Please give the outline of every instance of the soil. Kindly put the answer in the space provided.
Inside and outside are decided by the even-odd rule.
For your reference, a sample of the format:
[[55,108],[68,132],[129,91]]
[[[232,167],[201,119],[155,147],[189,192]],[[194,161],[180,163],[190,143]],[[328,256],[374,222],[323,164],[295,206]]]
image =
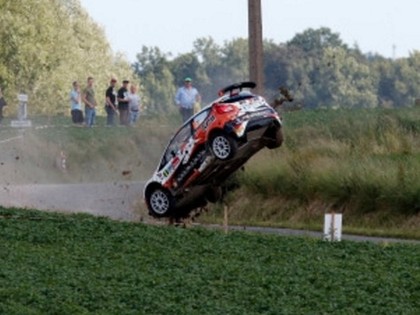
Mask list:
[[0,140],[0,206],[33,209],[58,212],[82,212],[118,220],[133,221],[151,220],[145,209],[142,195],[144,183],[141,179],[134,178],[131,170],[114,170],[98,157],[94,157],[94,171],[77,169],[73,167],[70,158],[70,167],[65,153],[58,150],[55,144],[39,140],[32,132],[22,132],[17,135],[8,135],[7,130],[2,129]]
[[142,192],[144,184],[143,182],[128,182],[100,183],[60,184],[35,184],[13,185],[2,185],[0,192],[0,204],[4,207],[9,207],[33,209],[58,212],[83,212],[98,216],[105,216],[116,220],[133,221],[143,221],[148,219],[143,206]]

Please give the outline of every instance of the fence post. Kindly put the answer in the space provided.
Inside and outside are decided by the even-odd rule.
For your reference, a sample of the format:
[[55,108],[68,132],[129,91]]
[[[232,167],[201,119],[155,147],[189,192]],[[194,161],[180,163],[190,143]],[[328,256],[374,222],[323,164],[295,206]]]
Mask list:
[[324,240],[331,241],[341,241],[342,231],[342,214],[331,213],[329,214],[325,214],[324,221]]

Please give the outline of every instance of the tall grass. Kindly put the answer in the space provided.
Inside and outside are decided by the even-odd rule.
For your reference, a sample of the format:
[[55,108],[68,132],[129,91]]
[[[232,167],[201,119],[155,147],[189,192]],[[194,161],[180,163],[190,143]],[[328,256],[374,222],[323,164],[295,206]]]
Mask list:
[[[274,150],[263,149],[245,165],[245,172],[240,173],[241,188],[227,198],[231,206],[230,222],[269,224],[300,227],[319,227],[324,213],[330,211],[345,212],[345,227],[355,229],[361,226],[387,230],[396,229],[396,234],[408,232],[420,238],[420,108],[385,110],[329,110],[289,112],[283,114],[285,142],[281,148]],[[33,117],[33,127],[23,132],[3,125],[0,135],[0,141],[11,138],[19,139],[1,143],[0,160],[0,183],[81,182],[89,182],[123,180],[145,180],[151,175],[169,138],[180,124],[179,115],[168,115],[164,117],[143,116],[136,127],[129,128],[121,127],[111,128],[105,127],[105,117],[98,117],[98,125],[91,129],[71,126],[70,117]],[[67,156],[68,171],[63,173],[54,166],[55,158],[63,150]],[[217,204],[203,220],[221,221],[223,208]]]
[[420,139],[420,109],[371,110],[306,111],[283,113],[285,142],[282,148],[273,151],[263,150],[249,161],[241,175],[242,187],[231,199],[234,210],[231,215],[233,220],[278,223],[313,224],[322,222],[321,217],[327,211],[345,212],[346,224],[357,226],[361,224],[372,224],[379,228],[396,227],[408,218],[413,229],[420,227]]

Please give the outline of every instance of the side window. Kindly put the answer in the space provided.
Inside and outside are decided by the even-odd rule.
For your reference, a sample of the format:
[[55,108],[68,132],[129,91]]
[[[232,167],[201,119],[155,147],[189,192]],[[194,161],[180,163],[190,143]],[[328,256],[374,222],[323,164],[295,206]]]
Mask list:
[[181,148],[182,144],[186,142],[186,141],[191,135],[191,126],[192,125],[188,124],[184,126],[183,127],[183,128],[179,130],[177,134],[173,137],[171,141],[168,145],[160,166],[160,168],[161,168],[169,162],[178,152]]
[[201,124],[205,119],[207,117],[210,110],[205,110],[207,111],[202,112],[194,117],[192,120],[192,126],[193,130],[196,130]]

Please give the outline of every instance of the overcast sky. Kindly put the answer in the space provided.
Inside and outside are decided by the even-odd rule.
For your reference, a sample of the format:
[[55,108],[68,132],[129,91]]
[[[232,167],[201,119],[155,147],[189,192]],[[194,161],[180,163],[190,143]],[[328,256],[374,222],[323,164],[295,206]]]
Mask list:
[[[166,53],[171,53],[175,56],[192,50],[194,41],[198,38],[211,36],[220,46],[230,39],[248,37],[247,12],[248,0],[154,0],[150,1],[136,0],[120,0],[116,1],[102,0],[81,0],[82,5],[94,20],[102,26],[114,51],[124,53],[130,61],[135,61],[135,54],[141,51],[142,46],[156,46]],[[406,57],[415,50],[420,50],[420,0],[261,0],[263,19],[263,38],[272,40],[276,43],[283,43],[290,40],[297,34],[309,28],[327,27],[340,34],[340,38],[351,47],[357,44],[363,53],[375,52],[387,57]]]

